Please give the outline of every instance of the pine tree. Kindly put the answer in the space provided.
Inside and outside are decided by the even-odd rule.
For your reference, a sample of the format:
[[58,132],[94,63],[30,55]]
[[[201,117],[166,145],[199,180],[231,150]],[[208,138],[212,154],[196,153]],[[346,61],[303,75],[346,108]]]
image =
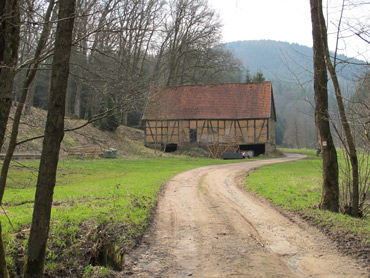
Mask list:
[[264,82],[265,80],[265,78],[261,70],[258,70],[256,74],[253,77],[252,82],[256,82],[256,83],[260,82]]

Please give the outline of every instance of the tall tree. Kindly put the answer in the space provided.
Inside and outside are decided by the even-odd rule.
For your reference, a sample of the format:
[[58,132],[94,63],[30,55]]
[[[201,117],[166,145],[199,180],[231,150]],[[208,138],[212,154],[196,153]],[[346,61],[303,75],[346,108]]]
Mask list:
[[[357,217],[359,214],[359,179],[358,160],[356,148],[350,125],[346,114],[341,88],[339,84],[338,78],[336,70],[336,57],[334,57],[334,61],[332,62],[329,50],[327,38],[327,33],[326,24],[323,12],[322,6],[319,6],[319,20],[321,36],[321,40],[322,46],[324,50],[324,55],[326,66],[330,74],[331,80],[333,84],[334,89],[339,112],[341,122],[342,126],[345,136],[345,140],[343,140],[344,146],[346,151],[349,156],[352,169],[352,196],[351,207],[348,212],[353,216]],[[342,12],[344,8],[344,4],[342,8]],[[340,23],[337,27],[340,28]]]
[[44,28],[41,35],[34,55],[33,62],[29,64],[23,86],[21,94],[14,116],[13,122],[12,129],[7,150],[5,158],[1,168],[0,185],[0,206],[2,203],[3,197],[6,185],[7,176],[11,160],[17,144],[17,139],[19,126],[21,117],[25,103],[28,92],[37,72],[40,61],[41,63],[40,57],[44,48],[49,37],[50,32],[52,23],[50,22],[50,18],[52,11],[54,7],[54,0],[50,0],[48,8],[45,15],[45,21]]
[[[49,6],[46,16],[46,21],[44,30],[40,38],[39,44],[36,50],[34,59],[34,63],[28,67],[27,73],[22,92],[21,98],[16,109],[15,116],[14,115],[12,130],[5,158],[1,168],[0,183],[0,205],[2,204],[6,183],[9,168],[12,157],[16,146],[16,142],[17,138],[19,125],[23,108],[30,85],[35,77],[39,62],[40,62],[39,57],[40,59],[41,52],[46,43],[47,38],[49,34],[50,28],[50,23],[49,21],[51,12],[54,6],[54,0],[51,0]],[[5,251],[3,246],[0,246],[0,262],[4,256],[5,258]],[[1,268],[0,273],[4,273],[6,270],[6,266],[1,263]],[[1,224],[0,222],[0,241],[2,244]],[[5,275],[0,276],[4,277]]]
[[69,71],[69,63],[72,45],[72,36],[74,20],[75,4],[75,0],[60,0],[59,4],[58,21],[56,35],[51,77],[48,112],[43,143],[42,153],[36,187],[36,193],[30,233],[28,243],[27,258],[25,267],[24,276],[28,278],[39,277],[43,276],[47,242],[49,230],[52,205],[60,147],[64,134],[65,101]]
[[20,22],[20,17],[19,4],[18,0],[8,0],[0,2],[0,148],[2,147],[7,123],[12,101],[13,83],[14,82],[15,68],[17,62],[19,42]]
[[[2,148],[9,115],[12,102],[12,97],[13,85],[18,54],[20,25],[20,17],[19,4],[18,0],[8,0],[0,2],[0,149]],[[1,236],[2,232],[1,221],[0,224],[0,277],[8,278],[8,273],[6,265],[4,244]]]
[[327,70],[325,60],[325,49],[322,43],[321,32],[320,16],[322,4],[322,0],[310,0],[311,8],[312,33],[313,39],[313,51],[314,73],[314,84],[315,106],[315,121],[319,136],[319,139],[322,151],[323,167],[323,178],[322,195],[320,205],[320,209],[329,210],[335,212],[339,212],[339,194],[338,171],[338,163],[336,149],[332,137],[330,129],[330,124],[328,108],[328,103],[327,82],[328,84]]
[[245,71],[245,83],[251,83],[252,81],[252,77],[251,72],[248,66]]
[[256,74],[253,77],[252,82],[264,82],[265,80],[265,78],[261,70],[258,70]]
[[[207,66],[204,62],[200,65],[198,62],[211,51],[213,47],[219,43],[220,33],[220,24],[219,19],[214,11],[207,6],[207,2],[203,0],[172,0],[170,3],[170,13],[165,26],[166,36],[162,45],[163,59],[163,67],[165,74],[166,85],[172,85],[191,84],[189,77],[194,75],[194,70],[201,69]],[[161,54],[159,58],[162,59]]]

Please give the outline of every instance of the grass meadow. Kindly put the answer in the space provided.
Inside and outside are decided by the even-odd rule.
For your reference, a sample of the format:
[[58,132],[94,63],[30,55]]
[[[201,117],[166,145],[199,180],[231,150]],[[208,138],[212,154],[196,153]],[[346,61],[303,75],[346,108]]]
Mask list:
[[[114,248],[121,249],[122,254],[140,238],[152,215],[159,189],[164,183],[177,173],[193,168],[208,165],[226,163],[221,160],[189,158],[185,157],[161,157],[156,158],[122,159],[84,159],[60,160],[56,185],[54,193],[49,248],[46,269],[52,271],[60,265],[60,260],[69,255],[65,250],[73,249],[75,253],[77,248],[81,249],[81,240],[88,237],[89,233],[96,234],[91,238],[91,242],[98,241],[97,234],[102,232],[107,233],[114,242]],[[4,240],[7,246],[8,264],[13,274],[17,272],[17,266],[19,258],[24,252],[32,216],[38,165],[40,161],[14,161],[10,169],[9,178],[3,202],[3,208],[0,218],[2,223]],[[80,263],[99,263],[90,258],[90,261]]]
[[[165,157],[125,159],[68,159],[60,161],[54,196],[46,270],[52,278],[57,272],[67,277],[89,277],[93,265],[106,265],[114,270],[124,259],[124,254],[138,242],[150,220],[156,203],[158,192],[163,184],[177,173],[190,169],[208,165],[226,163],[222,160],[193,158],[181,156],[169,156]],[[315,156],[315,151],[299,150],[299,152],[307,154],[307,158],[299,161],[277,164],[264,167],[249,173],[246,185],[248,189],[268,199],[275,205],[285,210],[293,211],[311,219],[314,223],[328,227],[332,230],[347,233],[357,233],[365,243],[370,243],[370,218],[357,219],[344,215],[321,211],[317,208],[321,194],[321,159]],[[16,277],[21,272],[32,214],[38,165],[39,161],[14,161],[10,169],[9,178],[0,218],[3,228],[3,234],[7,249],[7,262],[12,275]],[[102,252],[106,258],[110,256],[110,251],[103,246],[104,242],[109,242],[114,251],[113,258],[99,262]]]
[[307,158],[299,161],[270,165],[256,170],[248,175],[246,185],[248,190],[253,191],[262,196],[268,199],[275,205],[285,210],[293,211],[310,219],[319,226],[324,226],[334,232],[345,233],[353,233],[360,237],[363,243],[370,243],[370,215],[360,219],[354,218],[347,215],[318,210],[318,206],[321,196],[322,172],[322,166],[321,157],[316,157],[314,150],[282,150],[289,152],[299,152],[307,155]]

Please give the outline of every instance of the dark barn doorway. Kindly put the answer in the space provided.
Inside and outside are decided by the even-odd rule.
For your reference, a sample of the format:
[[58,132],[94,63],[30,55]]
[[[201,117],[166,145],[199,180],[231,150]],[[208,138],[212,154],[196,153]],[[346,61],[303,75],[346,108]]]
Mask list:
[[177,146],[178,148],[177,144],[169,143],[171,144],[166,144],[164,149],[166,153],[167,152],[173,152],[177,151]]
[[189,135],[190,143],[194,143],[197,142],[197,130],[195,129],[190,129],[189,131]]
[[253,151],[254,155],[255,156],[264,155],[265,153],[265,144],[251,144],[249,145],[239,145],[240,151]]

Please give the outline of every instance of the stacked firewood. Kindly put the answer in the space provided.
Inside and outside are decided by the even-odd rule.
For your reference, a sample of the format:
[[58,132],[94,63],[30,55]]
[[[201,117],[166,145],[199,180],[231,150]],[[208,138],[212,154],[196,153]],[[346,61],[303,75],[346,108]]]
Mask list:
[[214,143],[212,144],[208,144],[207,146],[210,158],[221,158],[222,154],[226,152],[230,152],[235,153],[239,152],[239,146],[235,144],[234,144]]

